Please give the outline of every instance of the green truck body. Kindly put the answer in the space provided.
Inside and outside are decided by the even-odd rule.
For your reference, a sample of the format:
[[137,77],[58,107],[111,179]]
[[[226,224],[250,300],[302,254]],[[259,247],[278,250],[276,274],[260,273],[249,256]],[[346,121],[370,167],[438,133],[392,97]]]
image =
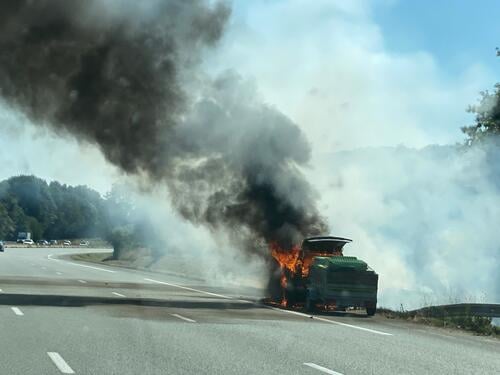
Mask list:
[[[307,311],[312,311],[321,306],[338,310],[344,310],[348,308],[365,308],[368,315],[374,315],[376,311],[378,282],[378,275],[363,261],[355,257],[343,255],[343,248],[345,244],[353,242],[349,239],[329,236],[305,238],[291,267],[287,262],[288,257],[282,257],[278,254],[273,255],[277,262],[269,280],[268,289],[272,299],[286,306],[293,306],[299,304],[304,304]],[[285,260],[280,262],[280,258]]]
[[354,257],[342,256],[333,256],[331,257],[320,256],[314,257],[309,269],[309,273],[306,282],[306,308],[311,311],[318,305],[334,305],[336,309],[342,310],[349,307],[365,307],[368,315],[372,315],[376,312],[378,281],[378,276],[365,262]]

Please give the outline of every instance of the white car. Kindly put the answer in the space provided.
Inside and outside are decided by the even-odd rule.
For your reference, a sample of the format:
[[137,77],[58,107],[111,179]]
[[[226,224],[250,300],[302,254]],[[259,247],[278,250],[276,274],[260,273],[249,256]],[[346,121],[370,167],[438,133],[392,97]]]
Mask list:
[[63,246],[70,246],[72,245],[71,241],[67,240],[66,240],[64,241],[63,242]]
[[35,244],[33,240],[31,239],[26,239],[22,241],[23,245],[30,245],[30,246]]
[[82,240],[79,245],[80,246],[89,246],[89,242],[88,241],[84,241]]

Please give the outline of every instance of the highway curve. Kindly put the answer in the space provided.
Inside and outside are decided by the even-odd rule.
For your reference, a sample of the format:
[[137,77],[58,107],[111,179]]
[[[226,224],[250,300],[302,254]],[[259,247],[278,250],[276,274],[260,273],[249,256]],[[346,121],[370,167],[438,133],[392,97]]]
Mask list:
[[258,296],[234,290],[208,287],[197,281],[177,276],[76,262],[60,256],[82,249],[29,248],[10,248],[0,255],[0,320],[3,328],[0,337],[0,374],[56,374],[65,373],[90,374],[382,374],[498,374],[500,367],[500,340],[391,320],[378,316],[371,318],[353,315],[317,315],[312,318],[305,314],[258,305]]

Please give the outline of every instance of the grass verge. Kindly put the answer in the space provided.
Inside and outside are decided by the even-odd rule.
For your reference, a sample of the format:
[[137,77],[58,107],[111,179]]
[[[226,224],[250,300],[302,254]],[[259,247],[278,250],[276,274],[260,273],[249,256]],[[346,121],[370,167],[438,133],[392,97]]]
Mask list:
[[492,336],[500,339],[500,327],[492,325],[492,318],[487,317],[475,316],[466,313],[460,316],[447,316],[446,314],[442,314],[442,316],[427,316],[421,313],[413,311],[399,311],[383,308],[377,309],[377,313],[389,319],[399,319],[435,327],[457,329],[471,332],[477,335]]

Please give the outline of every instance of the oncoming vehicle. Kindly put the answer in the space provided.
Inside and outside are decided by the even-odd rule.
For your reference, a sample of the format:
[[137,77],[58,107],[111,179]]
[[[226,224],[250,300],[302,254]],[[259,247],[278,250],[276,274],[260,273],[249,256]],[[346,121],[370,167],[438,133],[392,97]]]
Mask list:
[[302,245],[289,251],[285,251],[276,248],[272,249],[272,254],[279,264],[280,272],[274,272],[270,282],[269,289],[274,300],[281,299],[282,305],[291,306],[298,304],[304,304],[307,311],[314,311],[319,305],[339,311],[344,311],[348,308],[365,308],[368,316],[375,315],[377,300],[378,276],[364,261],[352,256],[343,256],[343,249],[344,245],[353,241],[347,238],[327,236],[329,237],[312,237],[303,240]]
[[35,245],[34,241],[31,239],[26,239],[22,241],[23,246],[24,245],[26,245],[30,246]]
[[63,246],[70,246],[72,245],[71,241],[67,240],[64,240],[63,242]]
[[89,246],[89,242],[87,241],[82,240],[81,242],[80,240],[79,246],[85,247]]
[[40,246],[48,246],[49,244],[49,242],[45,240],[41,240],[36,243]]

